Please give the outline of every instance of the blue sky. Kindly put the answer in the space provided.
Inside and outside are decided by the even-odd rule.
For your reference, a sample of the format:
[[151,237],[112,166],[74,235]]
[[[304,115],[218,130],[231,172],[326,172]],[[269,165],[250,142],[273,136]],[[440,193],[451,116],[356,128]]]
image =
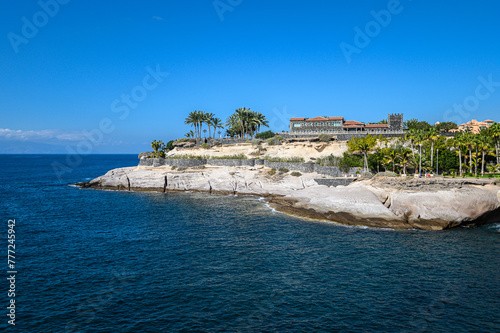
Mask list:
[[[491,0],[478,2],[406,0],[396,1],[318,1],[203,0],[165,1],[73,1],[63,0],[21,1],[7,0],[0,14],[0,152],[64,153],[86,140],[91,142],[91,153],[136,153],[150,149],[149,143],[156,138],[165,141],[183,136],[190,128],[182,123],[186,115],[193,110],[212,112],[224,120],[238,107],[247,107],[266,114],[274,131],[286,130],[290,116],[312,117],[319,115],[342,116],[350,120],[376,122],[395,112],[431,122],[451,120],[462,123],[471,119],[500,121],[500,2]],[[126,105],[125,95],[133,95],[138,100],[131,99]],[[156,81],[150,72],[160,72]]]

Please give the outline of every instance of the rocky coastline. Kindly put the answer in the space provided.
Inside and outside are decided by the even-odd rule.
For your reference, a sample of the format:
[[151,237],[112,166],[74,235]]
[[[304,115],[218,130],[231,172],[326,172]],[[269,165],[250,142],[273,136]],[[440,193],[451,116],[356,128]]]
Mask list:
[[263,166],[249,167],[196,167],[180,169],[166,165],[158,167],[141,166],[115,169],[91,181],[75,184],[83,188],[132,191],[156,191],[161,192],[184,191],[261,196],[276,210],[294,216],[317,220],[330,221],[346,225],[382,228],[403,229],[443,230],[461,226],[473,226],[500,221],[500,185],[491,180],[458,179],[413,179],[389,177],[375,177],[371,179],[356,180],[347,186],[334,186],[319,185],[325,177],[315,173],[303,174],[299,176],[283,173],[269,174],[270,169]]

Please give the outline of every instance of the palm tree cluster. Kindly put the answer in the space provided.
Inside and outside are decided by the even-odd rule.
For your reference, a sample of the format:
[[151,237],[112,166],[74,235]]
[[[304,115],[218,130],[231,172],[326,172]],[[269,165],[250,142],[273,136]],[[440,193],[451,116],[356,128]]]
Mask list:
[[500,123],[494,123],[491,127],[483,129],[480,133],[475,134],[468,131],[456,135],[451,141],[451,145],[458,155],[459,172],[461,176],[466,171],[471,174],[478,175],[478,167],[481,166],[481,175],[484,175],[487,157],[493,155],[496,159],[496,165],[500,165]]
[[439,170],[449,173],[457,172],[460,176],[465,173],[484,176],[486,170],[496,174],[500,169],[500,124],[496,123],[489,128],[484,129],[478,134],[467,132],[458,134],[454,137],[450,138],[443,136],[433,127],[425,129],[412,129],[403,137],[389,139],[381,136],[377,137],[368,136],[359,138],[353,138],[348,143],[350,153],[362,155],[365,168],[378,169],[382,166],[386,170],[406,174],[409,168],[418,172],[439,172]]
[[[205,134],[207,129],[203,130],[203,124],[206,124],[208,128],[208,136],[215,138],[216,133],[217,129],[223,129],[222,120],[219,118],[215,117],[215,114],[202,111],[193,111],[189,113],[189,114],[184,123],[190,125],[194,127],[194,131],[192,130],[186,134],[186,137],[191,137],[197,139],[201,139],[203,131]],[[211,131],[213,128],[213,136]]]
[[261,127],[269,127],[269,123],[266,118],[262,113],[243,107],[244,108],[239,108],[230,116],[228,118],[226,122],[227,130],[227,134],[232,137],[237,137],[244,138],[248,136],[252,138],[259,132]]

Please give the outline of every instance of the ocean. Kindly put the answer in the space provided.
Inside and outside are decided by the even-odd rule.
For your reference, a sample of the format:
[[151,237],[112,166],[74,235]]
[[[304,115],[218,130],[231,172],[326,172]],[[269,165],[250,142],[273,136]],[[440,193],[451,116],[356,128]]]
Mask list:
[[[258,197],[217,195],[200,193],[139,193],[80,189],[69,184],[98,177],[113,168],[138,165],[137,155],[91,155],[73,159],[69,168],[66,155],[0,155],[1,238],[4,261],[2,265],[2,309],[0,328],[5,332],[345,332],[500,332],[500,223],[476,228],[462,228],[446,231],[399,231],[340,226],[332,223],[316,222],[292,217],[273,211]],[[14,267],[7,267],[9,228],[15,232]],[[14,296],[8,296],[12,286],[9,271],[15,270]],[[15,302],[13,326],[9,307],[13,298]],[[15,220],[15,226],[9,227],[9,220]]]

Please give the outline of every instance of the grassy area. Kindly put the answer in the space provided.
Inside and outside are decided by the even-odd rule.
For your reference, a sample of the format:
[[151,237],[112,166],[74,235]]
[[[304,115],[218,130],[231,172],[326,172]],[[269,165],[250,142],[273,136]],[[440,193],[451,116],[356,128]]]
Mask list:
[[166,157],[168,159],[206,159],[211,157],[204,155],[198,155],[184,154],[182,155],[174,155]]
[[184,154],[182,155],[173,155],[166,158],[169,159],[247,159],[247,158],[244,154],[230,155],[217,156],[201,155],[196,155]]
[[274,162],[291,163],[304,163],[304,158],[300,157],[290,157],[286,158],[276,157],[264,157],[264,159],[270,162]]
[[242,154],[234,154],[236,155],[232,155],[214,156],[208,158],[215,159],[248,159],[246,155]]

